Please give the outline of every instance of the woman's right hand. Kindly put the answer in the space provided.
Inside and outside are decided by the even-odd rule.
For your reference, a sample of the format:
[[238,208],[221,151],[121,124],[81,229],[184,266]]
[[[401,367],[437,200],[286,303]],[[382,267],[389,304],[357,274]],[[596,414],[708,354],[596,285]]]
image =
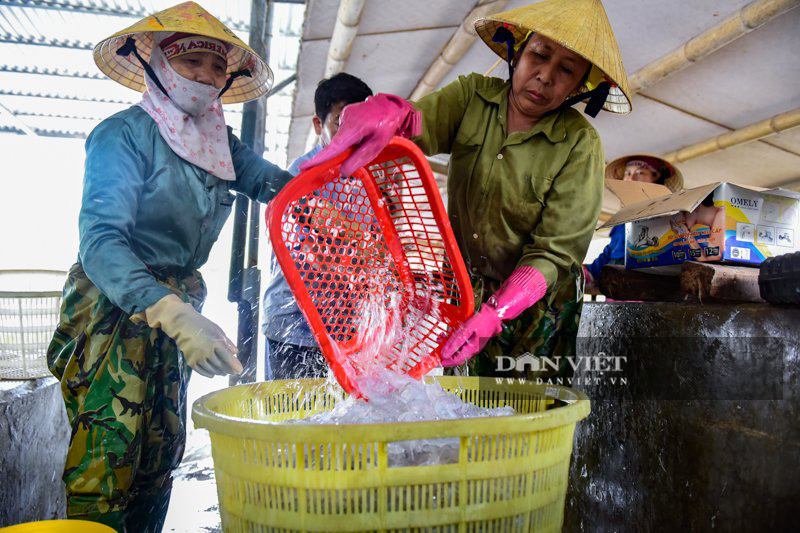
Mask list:
[[145,310],[145,315],[148,325],[153,328],[161,328],[164,333],[175,341],[189,366],[206,378],[215,375],[240,374],[243,370],[242,365],[235,356],[237,348],[220,327],[200,314],[189,304],[184,302],[174,294],[169,294]]
[[543,275],[538,269],[528,266],[518,266],[501,286],[481,307],[479,311],[465,321],[447,340],[442,347],[440,354],[442,365],[446,367],[461,365],[485,347],[489,339],[502,331],[502,322],[514,319],[545,296],[547,283]]
[[349,105],[342,111],[339,128],[331,143],[311,159],[300,166],[301,172],[336,157],[353,146],[354,151],[341,166],[341,175],[350,176],[357,170],[372,161],[386,146],[394,135],[413,137],[421,134],[421,115],[409,102],[398,96],[381,93],[370,97],[364,102]]

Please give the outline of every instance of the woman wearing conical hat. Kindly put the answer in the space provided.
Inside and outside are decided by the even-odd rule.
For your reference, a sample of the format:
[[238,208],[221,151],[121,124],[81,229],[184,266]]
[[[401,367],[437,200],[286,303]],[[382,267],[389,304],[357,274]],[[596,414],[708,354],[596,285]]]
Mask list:
[[613,34],[600,0],[549,0],[477,20],[474,26],[482,41],[510,65],[508,81],[471,73],[412,104],[396,96],[380,94],[345,108],[336,138],[308,166],[331,158],[352,146],[356,148],[341,169],[346,175],[371,160],[394,134],[410,136],[428,154],[449,153],[448,212],[462,254],[473,276],[478,311],[447,339],[441,353],[444,366],[459,365],[469,360],[472,372],[481,375],[517,375],[535,377],[499,356],[562,356],[563,367],[567,366],[565,357],[574,355],[577,326],[582,306],[582,266],[602,204],[604,155],[598,133],[581,114],[570,106],[586,99],[585,113],[594,116],[601,110],[623,114],[630,110],[627,81]]
[[153,15],[101,42],[95,49],[95,62],[109,77],[144,94],[140,103],[101,122],[87,139],[83,198],[79,220],[80,246],[78,262],[71,268],[65,288],[59,324],[47,353],[50,369],[60,381],[72,432],[64,473],[68,517],[103,522],[121,532],[160,531],[168,504],[172,471],[180,462],[185,441],[186,391],[191,369],[204,376],[241,373],[235,346],[218,326],[199,313],[207,291],[198,268],[203,265],[232,207],[234,191],[266,203],[292,176],[249,150],[226,127],[221,104],[248,101],[267,92],[273,76],[266,63],[219,21],[191,1]]
[[[634,154],[618,158],[608,164],[605,169],[605,179],[654,183],[665,185],[670,191],[676,192],[683,187],[683,176],[677,168],[662,158],[646,154]],[[625,225],[619,225],[612,228],[610,232],[610,242],[592,263],[584,266],[584,273],[588,284],[593,283],[598,279],[603,266],[608,265],[624,265],[625,249]]]

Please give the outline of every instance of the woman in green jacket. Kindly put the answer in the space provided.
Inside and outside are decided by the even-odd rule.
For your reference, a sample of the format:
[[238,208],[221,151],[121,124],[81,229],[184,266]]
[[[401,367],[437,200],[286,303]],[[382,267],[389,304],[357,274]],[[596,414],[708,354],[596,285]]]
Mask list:
[[443,366],[454,366],[469,362],[473,374],[488,376],[509,375],[542,378],[536,369],[510,367],[500,356],[516,358],[528,353],[535,356],[560,357],[561,373],[568,371],[567,357],[574,355],[578,323],[582,307],[582,264],[594,231],[602,201],[604,156],[598,133],[571,104],[588,99],[585,112],[594,117],[600,109],[622,114],[630,111],[627,82],[618,48],[600,0],[548,0],[475,21],[476,32],[509,65],[509,81],[470,74],[412,104],[394,95],[379,94],[343,110],[340,129],[332,143],[304,167],[314,166],[354,146],[353,153],[340,168],[346,176],[375,157],[394,134],[411,137],[426,154],[451,153],[448,177],[448,212],[460,250],[472,275],[478,311],[451,335],[441,350]]

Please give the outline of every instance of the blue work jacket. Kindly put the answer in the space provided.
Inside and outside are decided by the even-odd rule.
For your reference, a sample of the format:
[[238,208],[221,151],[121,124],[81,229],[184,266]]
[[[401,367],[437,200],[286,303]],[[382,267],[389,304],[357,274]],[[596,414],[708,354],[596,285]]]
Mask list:
[[231,211],[236,191],[260,202],[268,202],[293,176],[254,153],[227,129],[236,181],[222,180],[179,157],[162,138],[154,121],[141,107],[133,106],[106,119],[93,130],[86,142],[86,158],[83,196],[79,220],[80,245],[79,258],[88,277],[113,303],[129,314],[141,312],[171,291],[158,283],[153,273],[164,269],[189,271],[200,267],[207,261],[210,251]]

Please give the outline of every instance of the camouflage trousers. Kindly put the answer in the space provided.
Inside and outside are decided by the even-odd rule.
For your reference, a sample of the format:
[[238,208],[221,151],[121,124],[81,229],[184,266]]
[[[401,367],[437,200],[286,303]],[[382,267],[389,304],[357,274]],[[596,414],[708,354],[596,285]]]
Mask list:
[[[171,472],[181,461],[185,443],[186,393],[190,372],[173,341],[161,332],[131,321],[126,313],[111,303],[88,278],[79,263],[71,268],[64,290],[59,323],[47,352],[49,369],[60,381],[71,430],[71,435],[63,479],[66,485],[68,517],[104,523],[121,532],[158,532],[163,525],[171,489]],[[180,276],[154,274],[159,281],[199,309],[207,291],[198,271]]]
[[[468,361],[468,374],[477,376],[525,378],[531,380],[570,376],[573,371],[566,358],[575,356],[578,327],[583,305],[583,272],[575,271],[565,281],[548,291],[544,298],[516,318],[503,323],[501,332],[490,339],[482,350]],[[499,287],[501,283],[489,282],[483,277],[473,280],[476,311]],[[549,364],[537,364],[539,357],[547,357],[558,364],[558,369]],[[516,359],[531,354],[535,358],[524,365]]]

